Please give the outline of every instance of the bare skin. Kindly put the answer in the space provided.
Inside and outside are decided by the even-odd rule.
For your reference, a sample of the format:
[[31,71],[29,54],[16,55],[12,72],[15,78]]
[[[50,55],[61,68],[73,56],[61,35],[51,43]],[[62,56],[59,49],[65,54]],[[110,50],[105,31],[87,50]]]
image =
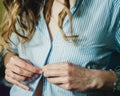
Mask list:
[[14,55],[10,53],[9,53],[7,54],[6,54],[4,62],[5,64],[6,69],[5,72],[5,79],[9,82],[18,86],[24,89],[29,90],[29,86],[27,86],[21,83],[23,81],[29,80],[28,79],[33,77],[37,75],[38,73],[39,75],[41,71],[42,70],[30,64],[30,62],[28,62],[22,59],[17,56]]
[[[62,10],[64,6],[61,4],[64,3],[64,0],[55,0],[52,7],[51,12],[51,16],[50,21],[48,25],[49,31],[51,37],[51,41],[52,41],[55,35],[58,28],[59,28],[58,25],[58,15]],[[72,8],[74,5],[76,0],[70,0],[70,7]],[[58,8],[58,6],[59,6],[59,7]]]
[[113,85],[114,81],[115,83],[116,77],[115,73],[107,71],[95,70],[83,68],[80,67],[75,65],[75,64],[70,63],[66,62],[60,62],[62,63],[50,64],[46,65],[43,69],[44,75],[47,79],[48,81],[49,82],[58,86],[67,90],[83,92],[86,91],[88,91],[96,89],[101,89],[101,88],[106,90],[109,89],[107,88],[112,89]]

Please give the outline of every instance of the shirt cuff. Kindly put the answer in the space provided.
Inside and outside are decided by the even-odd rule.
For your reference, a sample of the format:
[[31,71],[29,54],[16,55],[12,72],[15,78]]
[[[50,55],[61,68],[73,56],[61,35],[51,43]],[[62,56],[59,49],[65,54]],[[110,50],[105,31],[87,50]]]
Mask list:
[[1,81],[4,77],[5,72],[4,74],[5,67],[4,66],[3,56],[4,54],[2,49],[2,52],[0,52],[0,79]]
[[115,90],[120,91],[120,71],[118,72],[116,72],[117,79],[115,87]]

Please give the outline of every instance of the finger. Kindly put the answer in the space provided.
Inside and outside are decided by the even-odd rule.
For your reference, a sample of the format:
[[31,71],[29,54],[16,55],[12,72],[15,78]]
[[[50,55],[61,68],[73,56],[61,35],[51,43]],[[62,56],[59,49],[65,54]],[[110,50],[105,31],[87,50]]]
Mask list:
[[[50,69],[49,70],[57,69],[55,70],[65,69],[65,65],[67,65],[67,62],[62,62],[58,63],[52,64],[47,64],[43,69],[43,71]],[[59,65],[58,66],[58,64],[59,64]]]
[[82,85],[76,83],[74,84],[65,83],[63,84],[57,85],[60,87],[67,90],[73,91],[84,92],[88,90],[89,90],[91,89],[87,89],[86,86],[82,86]]
[[50,77],[52,78],[47,78],[48,82],[55,84],[63,84],[68,83],[70,79],[67,79],[70,77]]
[[44,77],[59,77],[68,76],[69,72],[68,74],[68,71],[63,69],[59,70],[54,69],[52,70],[45,70],[43,73]]
[[29,78],[16,74],[9,70],[6,70],[5,73],[6,75],[14,79],[15,80],[19,81],[19,82],[27,80]]
[[57,85],[60,87],[67,90],[71,90],[72,91],[76,89],[72,86],[72,85],[68,83],[64,83],[64,84]]
[[9,68],[8,69],[17,74],[23,76],[27,77],[31,77],[35,75],[35,73],[29,71],[21,68],[15,65],[16,66],[9,66]]
[[14,62],[12,63],[19,67],[25,70],[27,70],[34,73],[40,73],[41,69],[34,66],[30,63],[22,59],[16,57],[13,57],[10,59]]
[[5,78],[7,81],[13,84],[22,88],[26,90],[27,90],[31,89],[27,86],[17,81],[10,77],[6,75]]

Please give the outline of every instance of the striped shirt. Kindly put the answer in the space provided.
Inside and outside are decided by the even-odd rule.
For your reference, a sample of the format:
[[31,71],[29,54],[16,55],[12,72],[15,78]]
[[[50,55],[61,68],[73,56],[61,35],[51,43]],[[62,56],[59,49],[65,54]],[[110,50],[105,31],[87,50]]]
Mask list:
[[[75,44],[67,42],[63,39],[62,35],[59,29],[57,31],[55,36],[54,37],[52,42],[51,42],[49,34],[48,28],[43,15],[43,11],[41,11],[41,18],[40,18],[38,23],[36,26],[36,30],[34,35],[30,41],[29,43],[22,44],[17,42],[17,39],[15,35],[11,35],[11,40],[18,46],[13,46],[13,49],[17,51],[20,57],[30,61],[35,66],[42,68],[47,64],[51,64],[59,62],[70,62],[78,66],[92,69],[96,69],[107,70],[111,68],[110,66],[110,62],[112,54],[116,51],[120,52],[120,0],[76,0],[75,6],[71,8],[71,12],[73,16],[72,24],[73,26],[73,30],[74,34],[78,35],[77,42],[79,43]],[[111,92],[101,91],[103,90],[88,92],[83,93],[79,92],[69,91],[61,88],[55,85],[50,83],[44,77],[43,90],[43,96],[114,96]],[[40,79],[42,75],[38,76],[40,77],[34,78],[30,81],[24,82],[23,83],[29,84],[32,90],[28,91],[18,87],[14,85],[11,90],[10,95],[11,96],[34,96],[34,93]],[[66,17],[63,24],[63,28],[66,35],[70,35],[70,31],[69,24],[70,24],[68,15]],[[113,69],[120,67],[119,63],[116,68],[116,65]],[[116,64],[114,60],[113,63]]]

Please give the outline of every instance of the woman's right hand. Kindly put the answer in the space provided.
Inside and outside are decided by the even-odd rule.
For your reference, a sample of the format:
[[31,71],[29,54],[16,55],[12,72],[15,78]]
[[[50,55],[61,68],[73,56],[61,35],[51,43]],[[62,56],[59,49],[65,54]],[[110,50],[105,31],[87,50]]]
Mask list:
[[8,53],[5,57],[4,59],[5,69],[5,79],[9,82],[18,86],[24,89],[28,90],[30,89],[29,86],[26,85],[21,83],[22,82],[28,80],[29,78],[33,78],[37,76],[39,73],[40,75],[41,69],[34,66],[29,62],[20,58],[19,57],[12,54],[12,55]]

